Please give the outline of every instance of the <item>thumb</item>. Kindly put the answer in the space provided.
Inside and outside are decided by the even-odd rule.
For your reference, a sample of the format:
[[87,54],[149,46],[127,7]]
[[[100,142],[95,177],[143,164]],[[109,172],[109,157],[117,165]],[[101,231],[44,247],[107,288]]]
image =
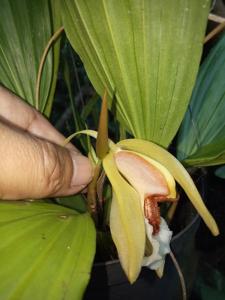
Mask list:
[[90,181],[92,177],[92,170],[90,162],[87,158],[76,152],[31,135],[17,128],[13,128],[5,124],[0,123],[1,142],[0,147],[0,199],[10,199],[43,198],[57,196],[63,196],[74,194],[83,189]]

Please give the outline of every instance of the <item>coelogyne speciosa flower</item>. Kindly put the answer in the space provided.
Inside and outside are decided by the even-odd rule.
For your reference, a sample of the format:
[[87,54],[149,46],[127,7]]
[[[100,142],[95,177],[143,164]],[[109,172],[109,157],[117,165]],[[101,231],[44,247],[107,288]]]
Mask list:
[[[179,183],[202,218],[211,231],[213,235],[218,235],[219,231],[215,221],[206,207],[193,181],[188,173],[181,163],[171,154],[166,150],[159,146],[151,142],[138,139],[123,140],[116,144],[109,140],[109,150],[102,160],[104,170],[112,186],[113,196],[110,213],[110,228],[112,237],[117,249],[119,258],[122,266],[130,282],[134,282],[138,276],[142,266],[147,266],[152,269],[160,271],[163,267],[165,256],[170,250],[169,246],[172,234],[165,221],[160,215],[159,203],[165,201],[176,201],[176,193],[175,180]],[[96,138],[98,132],[91,130],[85,130],[78,133],[84,133]]]
[[[160,269],[163,265],[165,256],[170,250],[169,245],[172,234],[165,221],[160,215],[158,203],[164,201],[176,201],[176,195],[175,180],[181,185],[189,198],[207,225],[214,235],[218,235],[218,228],[213,218],[205,206],[203,201],[189,174],[176,158],[167,151],[156,144],[147,141],[135,139],[124,140],[112,147],[110,151],[103,160],[103,166],[113,188],[113,198],[110,216],[110,227],[113,239],[117,249],[121,264],[130,282],[134,282],[139,274],[142,265],[148,266],[152,269]],[[149,244],[150,250],[146,251]]]

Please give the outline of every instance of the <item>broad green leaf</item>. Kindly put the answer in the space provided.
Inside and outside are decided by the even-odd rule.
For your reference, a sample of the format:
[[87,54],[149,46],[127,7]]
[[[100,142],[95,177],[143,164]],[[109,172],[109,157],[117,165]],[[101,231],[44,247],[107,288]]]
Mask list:
[[224,165],[216,169],[215,174],[217,176],[223,179],[225,179],[225,166]]
[[184,190],[190,200],[208,227],[211,231],[213,235],[218,235],[219,231],[216,223],[209,211],[207,209],[194,183],[192,179],[186,170],[178,160],[174,156],[164,149],[157,145],[153,143],[147,141],[135,139],[126,140],[120,141],[117,145],[124,149],[135,151],[144,154],[157,161],[166,167],[175,179],[181,186]]
[[[52,51],[53,59],[53,67],[52,65],[53,71],[52,69],[53,74],[51,82],[51,85],[47,102],[46,103],[43,111],[46,116],[49,117],[51,113],[53,103],[54,99],[55,90],[58,76],[58,71],[60,56],[60,47],[61,37],[58,37],[54,42],[52,45],[53,53]],[[51,14],[53,25],[53,33],[54,33],[60,28],[62,21],[61,23],[60,6],[60,0],[50,0],[51,8]],[[41,79],[44,80],[44,78]]]
[[69,196],[57,198],[55,199],[57,203],[63,206],[74,209],[75,210],[78,212],[83,213],[87,212],[87,207],[84,195],[80,194],[75,195]]
[[37,300],[57,300],[66,299],[81,300],[83,294],[90,277],[90,272],[95,250],[95,229],[89,214],[79,214],[75,211],[58,205],[34,202],[1,202],[0,204],[0,236],[1,240],[0,249],[0,262],[1,266],[0,277],[0,290],[1,300],[11,300],[15,299],[28,300],[32,299]]
[[66,0],[61,2],[61,7],[63,23],[68,39],[81,58],[89,76],[97,92],[102,96],[106,88],[109,94],[110,101],[109,105],[124,127],[137,138],[150,140],[167,147],[176,133],[182,120],[190,98],[199,64],[210,2],[209,0],[161,0],[157,1],[153,0],[122,0]]
[[192,155],[184,160],[183,163],[187,165],[191,165],[200,167],[205,166],[210,166],[217,165],[225,163],[225,140],[217,141],[216,140],[212,143],[210,143],[200,148]]
[[224,78],[225,68],[225,33],[211,51],[201,66],[193,93],[190,105],[186,113],[185,118],[182,124],[178,139],[177,150],[177,155],[179,159],[190,165],[204,166],[221,164],[225,162],[225,120],[224,116],[225,106],[225,82]]
[[124,180],[117,169],[112,152],[110,152],[103,160],[103,166],[108,178],[112,185],[113,191],[113,196],[110,214],[110,228],[113,240],[116,246],[121,264],[130,282],[134,282],[139,274],[144,256],[145,242],[145,233],[144,218],[138,193],[131,187],[126,180]]
[[2,0],[0,14],[0,82],[6,87],[31,104],[35,106],[43,113],[51,93],[51,86],[54,82],[53,77],[56,70],[53,66],[53,55],[52,51],[48,54],[41,81],[39,105],[36,102],[35,91],[37,79],[37,75],[41,57],[47,44],[53,33],[53,26],[51,22],[51,11],[49,1],[43,0],[38,1],[22,0]]

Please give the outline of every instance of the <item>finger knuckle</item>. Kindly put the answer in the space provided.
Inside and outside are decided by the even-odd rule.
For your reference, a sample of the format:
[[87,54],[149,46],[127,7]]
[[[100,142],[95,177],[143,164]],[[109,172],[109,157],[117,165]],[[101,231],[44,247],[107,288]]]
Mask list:
[[61,180],[63,172],[63,163],[61,158],[57,150],[52,144],[48,143],[47,143],[43,145],[42,150],[43,172],[43,188],[46,192],[46,194],[51,195],[56,194],[58,190],[60,190],[61,186],[62,180]]

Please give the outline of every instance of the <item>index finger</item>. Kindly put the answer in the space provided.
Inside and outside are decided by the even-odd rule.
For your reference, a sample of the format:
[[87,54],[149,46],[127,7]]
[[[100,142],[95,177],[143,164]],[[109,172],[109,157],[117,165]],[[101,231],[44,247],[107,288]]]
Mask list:
[[[36,136],[47,140],[52,142],[56,144],[62,145],[65,139],[63,135],[55,129],[47,119],[33,107],[25,102],[17,96],[5,88],[0,85],[0,117],[28,132]],[[72,144],[68,144],[67,147],[78,152],[78,151]]]

